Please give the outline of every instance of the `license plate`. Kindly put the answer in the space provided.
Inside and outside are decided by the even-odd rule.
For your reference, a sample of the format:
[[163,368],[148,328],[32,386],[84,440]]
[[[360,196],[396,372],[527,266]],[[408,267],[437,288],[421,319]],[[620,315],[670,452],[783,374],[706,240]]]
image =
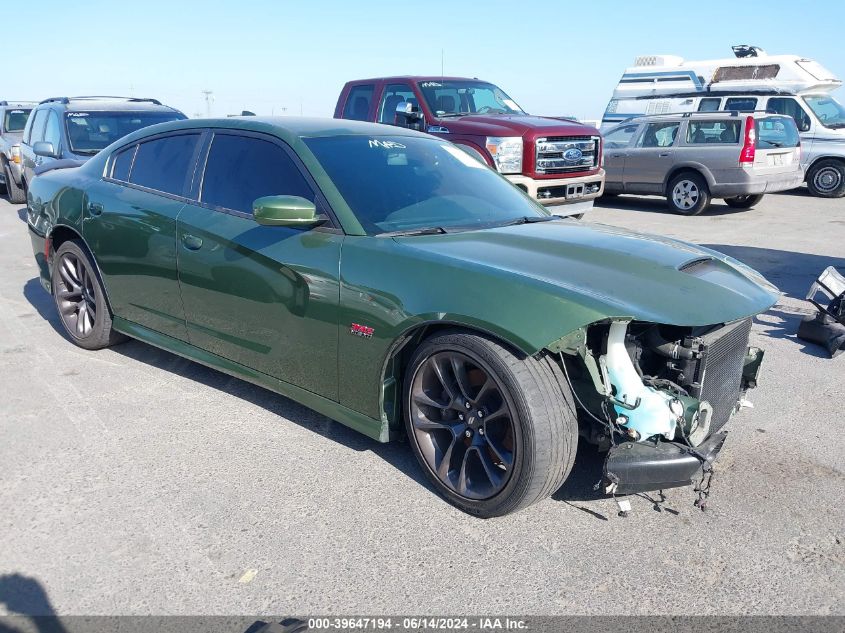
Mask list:
[[772,165],[775,166],[782,166],[784,161],[783,160],[783,155],[781,154],[771,155],[772,161]]

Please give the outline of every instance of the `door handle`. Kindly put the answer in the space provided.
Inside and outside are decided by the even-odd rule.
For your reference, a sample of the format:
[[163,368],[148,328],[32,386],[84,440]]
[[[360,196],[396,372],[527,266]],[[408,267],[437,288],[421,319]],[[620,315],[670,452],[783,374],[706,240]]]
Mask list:
[[663,152],[665,153],[661,153],[657,156],[662,157],[669,157],[670,155],[670,153],[668,152]]
[[182,238],[182,242],[184,247],[189,250],[198,250],[202,247],[203,243],[202,239],[198,237],[188,234],[183,234]]
[[92,202],[88,202],[88,210],[93,216],[97,216],[103,213],[104,209],[103,204]]
[[611,158],[621,158],[625,156],[625,154],[613,154],[612,153]]

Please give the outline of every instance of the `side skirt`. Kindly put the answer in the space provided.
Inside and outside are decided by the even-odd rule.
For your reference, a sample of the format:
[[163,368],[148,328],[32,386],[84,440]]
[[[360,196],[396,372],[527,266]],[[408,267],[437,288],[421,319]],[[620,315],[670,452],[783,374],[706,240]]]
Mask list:
[[389,438],[388,422],[376,420],[343,406],[336,402],[318,395],[296,386],[198,348],[190,344],[154,331],[116,316],[113,319],[113,328],[123,334],[237,378],[245,380],[291,399],[363,434],[380,442],[387,442]]

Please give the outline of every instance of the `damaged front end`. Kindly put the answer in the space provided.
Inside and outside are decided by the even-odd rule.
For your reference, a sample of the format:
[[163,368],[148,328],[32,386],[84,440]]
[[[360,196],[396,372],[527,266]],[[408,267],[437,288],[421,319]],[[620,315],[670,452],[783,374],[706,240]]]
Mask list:
[[690,485],[700,473],[708,473],[727,436],[723,428],[738,409],[750,405],[744,398],[746,390],[755,386],[763,355],[761,350],[748,346],[752,319],[748,318],[729,323],[705,327],[685,327],[619,320],[598,323],[570,334],[549,349],[560,353],[567,379],[584,414],[579,416],[582,436],[608,451],[602,484],[609,494],[630,494]]

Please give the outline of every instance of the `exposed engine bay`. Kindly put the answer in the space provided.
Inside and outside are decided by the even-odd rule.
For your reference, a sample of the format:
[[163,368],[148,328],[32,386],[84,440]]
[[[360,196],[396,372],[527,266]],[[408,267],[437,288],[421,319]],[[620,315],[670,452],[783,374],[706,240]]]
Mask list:
[[751,317],[730,323],[694,328],[630,321],[609,321],[596,324],[562,339],[559,348],[566,375],[580,408],[579,421],[582,437],[608,451],[605,467],[606,486],[609,492],[629,493],[687,485],[701,468],[707,470],[727,437],[722,430],[734,413],[744,406],[752,406],[745,399],[745,391],[755,386],[763,352],[748,345],[751,326]]

